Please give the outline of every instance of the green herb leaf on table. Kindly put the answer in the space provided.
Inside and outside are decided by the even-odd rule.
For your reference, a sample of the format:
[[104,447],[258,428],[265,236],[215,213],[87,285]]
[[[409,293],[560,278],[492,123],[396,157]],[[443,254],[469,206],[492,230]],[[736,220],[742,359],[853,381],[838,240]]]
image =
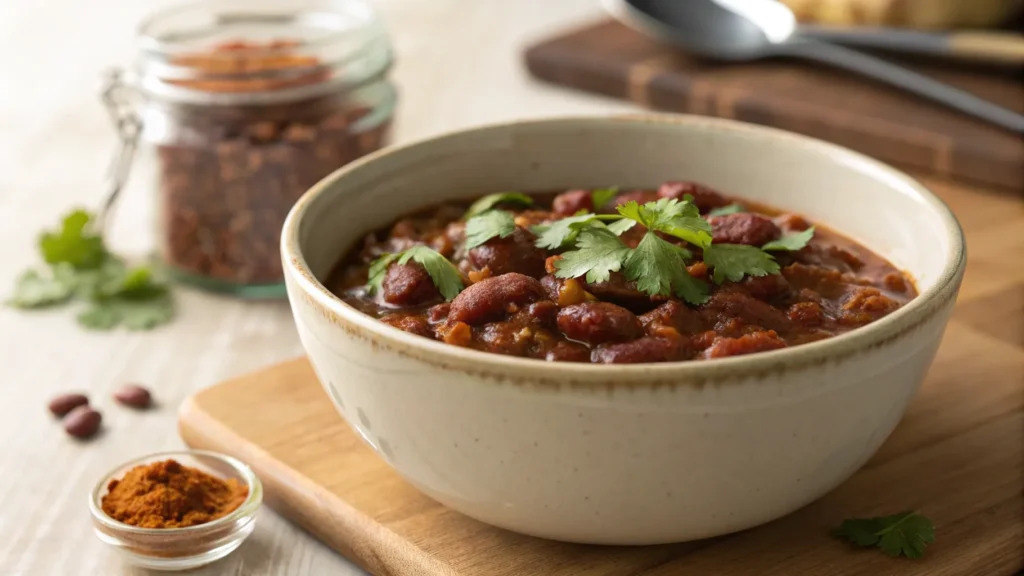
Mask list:
[[132,330],[144,330],[170,321],[174,313],[173,300],[165,282],[157,278],[147,266],[129,268],[124,261],[106,250],[101,236],[90,229],[91,215],[83,210],[75,210],[63,218],[59,231],[44,232],[40,237],[39,248],[42,257],[50,266],[48,271],[30,271],[23,274],[16,285],[14,297],[8,302],[12,307],[35,308],[66,303],[75,300],[82,300],[92,304],[78,316],[80,323],[87,328],[110,329],[120,325]]
[[34,270],[28,270],[21,275],[17,281],[14,294],[7,303],[14,307],[27,309],[47,307],[66,302],[74,293],[74,287],[63,281],[54,275]]
[[625,272],[627,279],[635,281],[639,290],[652,295],[675,295],[694,305],[703,304],[707,299],[707,286],[701,281],[691,276],[686,269],[684,260],[688,254],[686,250],[659,237],[652,232],[648,232],[636,248],[630,252],[625,262]]
[[719,216],[737,213],[746,212],[745,208],[739,204],[734,203],[728,205],[711,209],[706,216]]
[[618,195],[620,188],[616,186],[605,188],[600,188],[592,190],[592,201],[595,210],[602,208]]
[[505,211],[492,209],[472,217],[466,222],[465,233],[465,249],[471,249],[481,245],[495,237],[505,238],[512,234],[516,227],[513,216]]
[[797,251],[803,248],[809,243],[815,232],[815,227],[811,226],[805,230],[800,232],[785,235],[778,239],[764,244],[761,248],[762,250]]
[[575,250],[564,254],[555,263],[555,276],[561,278],[575,278],[584,275],[587,282],[592,283],[607,281],[612,273],[620,270],[624,262],[630,253],[630,249],[612,232],[606,228],[590,227],[580,231]]
[[120,296],[106,299],[95,302],[78,316],[78,322],[87,328],[97,330],[109,330],[121,324],[129,330],[148,330],[170,321],[174,314],[174,306],[169,294],[165,293],[155,297],[135,298]]
[[704,249],[704,262],[713,269],[713,279],[716,284],[720,284],[726,280],[737,282],[743,279],[744,275],[761,276],[780,273],[780,267],[771,255],[754,246],[735,244],[714,244]]
[[90,232],[88,226],[92,219],[88,212],[78,209],[65,216],[59,231],[50,231],[42,233],[39,240],[39,247],[44,260],[49,264],[66,263],[80,269],[91,269],[100,266],[107,257],[107,253],[101,236]]
[[528,195],[517,192],[504,192],[502,193],[496,193],[484,196],[473,203],[464,214],[463,219],[467,220],[491,209],[500,204],[514,204],[520,206],[531,206],[534,200]]
[[921,558],[927,545],[933,543],[935,539],[934,525],[930,519],[913,510],[894,515],[870,518],[844,520],[840,526],[831,531],[832,536],[845,540],[858,547],[877,547],[884,553],[893,557],[903,556],[914,559]]

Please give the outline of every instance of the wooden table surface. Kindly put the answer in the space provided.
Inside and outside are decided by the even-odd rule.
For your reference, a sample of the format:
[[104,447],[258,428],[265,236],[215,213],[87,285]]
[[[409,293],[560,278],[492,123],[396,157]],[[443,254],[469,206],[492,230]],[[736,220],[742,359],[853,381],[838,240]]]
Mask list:
[[[151,452],[183,447],[175,426],[175,410],[185,396],[208,385],[299,354],[301,350],[286,303],[253,304],[180,289],[180,315],[173,324],[149,333],[90,334],[78,328],[67,311],[31,315],[0,307],[0,575],[100,576],[148,573],[129,568],[92,534],[86,494],[102,474],[124,460]],[[116,140],[97,96],[99,73],[104,67],[129,63],[134,25],[151,10],[172,3],[166,0],[48,0],[44,2],[0,0],[0,254],[0,294],[5,298],[17,273],[35,261],[35,236],[73,204],[96,205],[102,194],[102,177]],[[400,142],[477,124],[523,117],[631,111],[635,107],[609,99],[574,94],[530,80],[521,62],[520,47],[536,39],[602,14],[598,0],[473,0],[375,0],[391,29],[399,60],[393,74],[401,92],[394,139]],[[230,558],[195,574],[218,575],[362,574],[344,559],[267,509],[262,511],[255,534]],[[70,389],[86,390],[104,409],[105,433],[84,445],[70,440],[45,410],[50,395]],[[142,218],[148,198],[128,198],[115,223],[112,242],[117,250],[140,252],[150,245],[148,222]],[[161,406],[151,413],[134,413],[112,405],[109,392],[128,380],[152,387]]]
[[[214,383],[302,353],[286,303],[247,303],[184,289],[178,291],[180,315],[174,323],[149,333],[91,333],[80,330],[67,310],[32,315],[0,307],[0,575],[148,575],[147,571],[130,569],[93,535],[86,502],[88,492],[103,473],[123,461],[151,452],[183,447],[175,426],[176,408],[188,394]],[[101,196],[102,175],[116,141],[97,97],[98,74],[105,66],[129,63],[133,26],[146,14],[169,0],[5,1],[0,2],[0,254],[0,295],[5,296],[19,271],[35,262],[35,236],[72,205],[96,206]],[[600,16],[599,0],[376,0],[393,34],[399,62],[393,73],[401,91],[395,140],[400,142],[476,124],[526,117],[634,111],[634,106],[531,82],[522,64],[520,48],[565,27]],[[254,535],[230,558],[192,574],[213,575],[361,574],[350,563],[269,510],[263,510]],[[86,391],[104,411],[104,433],[90,443],[70,441],[45,410],[46,403],[53,394],[71,389]],[[111,239],[116,251],[142,254],[151,244],[146,197],[130,197],[118,213]],[[119,408],[110,401],[111,390],[126,382],[138,382],[153,388],[159,407],[144,414]]]

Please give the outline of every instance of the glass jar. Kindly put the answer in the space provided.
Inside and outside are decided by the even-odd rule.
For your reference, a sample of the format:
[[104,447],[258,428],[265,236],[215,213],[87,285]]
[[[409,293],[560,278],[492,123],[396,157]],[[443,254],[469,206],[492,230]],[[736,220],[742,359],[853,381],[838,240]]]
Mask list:
[[130,189],[144,188],[156,196],[156,255],[173,278],[205,288],[252,298],[278,297],[284,294],[279,246],[281,225],[293,204],[308,188],[339,167],[381,147],[386,142],[397,93],[386,76],[392,62],[391,44],[378,17],[365,0],[216,0],[168,9],[141,24],[137,58],[131,70],[113,76],[104,95],[124,140],[120,163],[122,180],[131,166]]

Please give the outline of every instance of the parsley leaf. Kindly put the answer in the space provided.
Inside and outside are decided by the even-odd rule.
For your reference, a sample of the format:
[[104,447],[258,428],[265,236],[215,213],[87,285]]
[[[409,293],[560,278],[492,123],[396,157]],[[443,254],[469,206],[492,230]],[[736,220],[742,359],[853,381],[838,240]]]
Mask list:
[[535,245],[542,248],[555,250],[573,242],[576,238],[580,230],[595,219],[595,215],[591,213],[584,213],[567,217],[546,224],[541,224],[531,227],[531,231],[538,236]]
[[465,231],[465,249],[471,249],[481,245],[495,237],[505,238],[512,234],[516,227],[513,216],[505,211],[492,209],[472,217],[466,222]]
[[21,275],[17,281],[14,294],[7,303],[11,306],[21,308],[40,308],[59,304],[68,300],[74,294],[74,287],[51,274],[41,273],[36,270],[28,270]]
[[926,546],[935,540],[934,524],[926,517],[914,511],[907,511],[896,515],[870,518],[844,520],[841,525],[830,532],[832,536],[845,540],[856,546],[863,547],[877,547],[884,553],[893,557],[903,556],[914,559],[922,557]]
[[607,204],[618,195],[620,188],[616,186],[605,188],[600,188],[592,190],[592,200],[595,210],[601,208]]
[[703,257],[704,261],[708,266],[713,268],[713,279],[716,284],[720,284],[726,280],[738,282],[746,275],[755,276],[762,276],[780,273],[780,267],[771,255],[754,246],[738,244],[715,244],[705,248]]
[[39,240],[40,254],[51,267],[47,272],[31,270],[23,274],[17,282],[14,295],[7,304],[21,308],[36,308],[64,303],[74,300],[84,300],[91,304],[87,310],[79,315],[79,322],[87,328],[110,329],[120,325],[133,330],[147,329],[169,321],[174,315],[173,300],[165,283],[156,277],[148,267],[129,268],[124,261],[106,250],[101,236],[89,228],[93,217],[85,210],[75,210],[63,218],[60,230],[42,233]]
[[587,283],[596,283],[609,280],[611,272],[619,271],[631,250],[612,232],[606,228],[596,227],[585,228],[579,234],[575,250],[564,254],[555,263],[555,276],[561,278],[574,278],[584,275]]
[[386,275],[387,270],[391,263],[398,259],[404,253],[395,253],[391,254],[385,254],[379,257],[372,262],[369,268],[368,275],[367,290],[372,294],[380,291],[382,287],[382,283]]
[[428,247],[420,245],[412,247],[399,253],[386,254],[376,259],[370,266],[368,282],[366,288],[372,294],[380,291],[388,268],[392,263],[396,262],[403,265],[412,260],[422,265],[430,276],[432,281],[444,298],[449,301],[465,288],[457,268],[441,254]]
[[505,192],[487,195],[477,200],[468,208],[463,217],[466,220],[492,209],[499,204],[506,203],[514,204],[524,206],[532,206],[533,200],[530,196],[517,192]]
[[170,321],[174,314],[173,301],[168,294],[163,294],[155,298],[147,297],[143,299],[120,296],[99,301],[94,303],[87,309],[78,315],[78,322],[87,328],[95,330],[109,330],[120,324],[131,330],[147,330]]
[[707,214],[707,216],[719,216],[737,213],[746,212],[745,208],[739,204],[734,203],[724,206],[711,209]]
[[622,219],[613,222],[607,226],[607,229],[614,233],[615,235],[620,236],[637,224],[634,220]]
[[763,250],[776,250],[797,251],[805,247],[814,235],[815,227],[811,226],[805,230],[800,232],[785,235],[778,239],[767,243],[760,248]]
[[703,248],[711,244],[712,239],[710,224],[704,219],[700,217],[697,207],[688,201],[682,201],[672,198],[663,198],[655,202],[647,203],[641,206],[631,201],[618,208],[619,213],[624,217],[643,225],[649,229],[663,232]]
[[425,246],[415,246],[402,252],[401,256],[398,260],[398,264],[406,264],[410,259],[424,266],[435,285],[446,300],[450,301],[462,291],[464,287],[461,276],[457,268],[442,255],[432,249]]
[[684,259],[687,251],[659,237],[652,232],[648,232],[636,248],[629,255],[625,262],[625,273],[627,278],[636,282],[639,290],[652,295],[668,295],[673,294],[692,304],[701,304],[707,300],[707,287],[703,282],[690,276],[685,267]]
[[101,236],[92,233],[86,228],[92,219],[88,212],[78,209],[64,217],[60,230],[45,232],[39,237],[39,248],[44,259],[48,264],[67,263],[79,269],[92,269],[100,266],[106,257],[107,253]]

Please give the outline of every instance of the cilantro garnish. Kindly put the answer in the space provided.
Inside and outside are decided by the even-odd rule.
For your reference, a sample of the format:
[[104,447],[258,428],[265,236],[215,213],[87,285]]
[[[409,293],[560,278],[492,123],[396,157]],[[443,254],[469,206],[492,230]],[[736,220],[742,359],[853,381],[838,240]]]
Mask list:
[[797,251],[805,247],[814,235],[815,227],[812,226],[803,231],[783,236],[776,240],[767,243],[760,248],[763,250],[772,250]]
[[617,185],[612,187],[594,189],[591,193],[593,206],[595,210],[601,208],[610,202],[614,197],[618,195],[620,189]]
[[702,248],[710,245],[712,240],[710,223],[700,217],[697,207],[687,200],[681,201],[671,198],[663,198],[657,201],[645,204],[641,206],[632,201],[618,207],[619,215],[643,225],[650,230],[659,231],[676,237]]
[[589,226],[599,225],[604,226],[602,220],[613,220],[611,225],[605,227],[616,235],[620,235],[635,225],[634,221],[626,220],[614,215],[600,215],[584,212],[573,216],[560,219],[548,224],[542,224],[531,227],[531,231],[539,237],[535,244],[539,247],[554,250],[564,247],[571,246],[576,239],[580,231]]
[[877,547],[884,553],[893,557],[905,556],[912,559],[921,558],[927,545],[935,541],[935,529],[931,520],[917,512],[907,511],[895,515],[870,518],[844,520],[840,526],[831,531],[831,535],[844,540],[858,547]]
[[412,260],[420,264],[425,268],[434,284],[445,299],[449,302],[463,290],[464,284],[457,268],[441,254],[425,246],[415,246],[401,252],[393,254],[386,254],[376,259],[370,266],[367,288],[371,293],[379,291],[389,266],[394,262],[404,265]]
[[734,203],[724,206],[711,209],[707,214],[708,217],[726,215],[736,213],[745,212],[745,208],[739,204]]
[[720,284],[726,280],[737,282],[743,279],[744,275],[755,276],[762,276],[780,273],[780,267],[771,255],[756,247],[738,244],[714,244],[704,249],[704,262],[713,269],[713,279],[716,284]]
[[506,211],[492,209],[472,217],[466,223],[465,231],[466,249],[471,249],[481,245],[495,237],[506,238],[515,231],[516,226],[512,215]]
[[466,220],[490,210],[496,206],[503,203],[514,204],[522,206],[532,206],[533,200],[530,196],[517,192],[504,192],[487,195],[477,200],[468,208],[463,217]]
[[42,233],[39,240],[40,254],[49,267],[41,270],[30,270],[22,274],[16,283],[14,295],[7,302],[10,306],[27,309],[55,306],[77,300],[88,302],[90,307],[78,316],[79,323],[89,329],[112,329],[120,324],[131,330],[145,330],[170,321],[174,313],[174,305],[166,283],[156,278],[147,266],[129,268],[122,259],[108,252],[100,234],[92,229],[92,216],[84,210],[75,210],[63,218],[61,229]]
[[620,270],[631,250],[612,232],[606,228],[590,227],[580,232],[575,251],[568,252],[555,262],[555,277],[570,278],[585,276],[587,282],[594,283],[606,281],[610,278],[610,273]]
[[707,287],[704,282],[692,277],[686,269],[684,259],[691,255],[688,251],[659,237],[651,232],[647,232],[635,250],[631,251],[625,263],[625,272],[627,279],[635,281],[639,290],[652,295],[666,295],[673,294],[692,304],[701,304],[707,300]]

